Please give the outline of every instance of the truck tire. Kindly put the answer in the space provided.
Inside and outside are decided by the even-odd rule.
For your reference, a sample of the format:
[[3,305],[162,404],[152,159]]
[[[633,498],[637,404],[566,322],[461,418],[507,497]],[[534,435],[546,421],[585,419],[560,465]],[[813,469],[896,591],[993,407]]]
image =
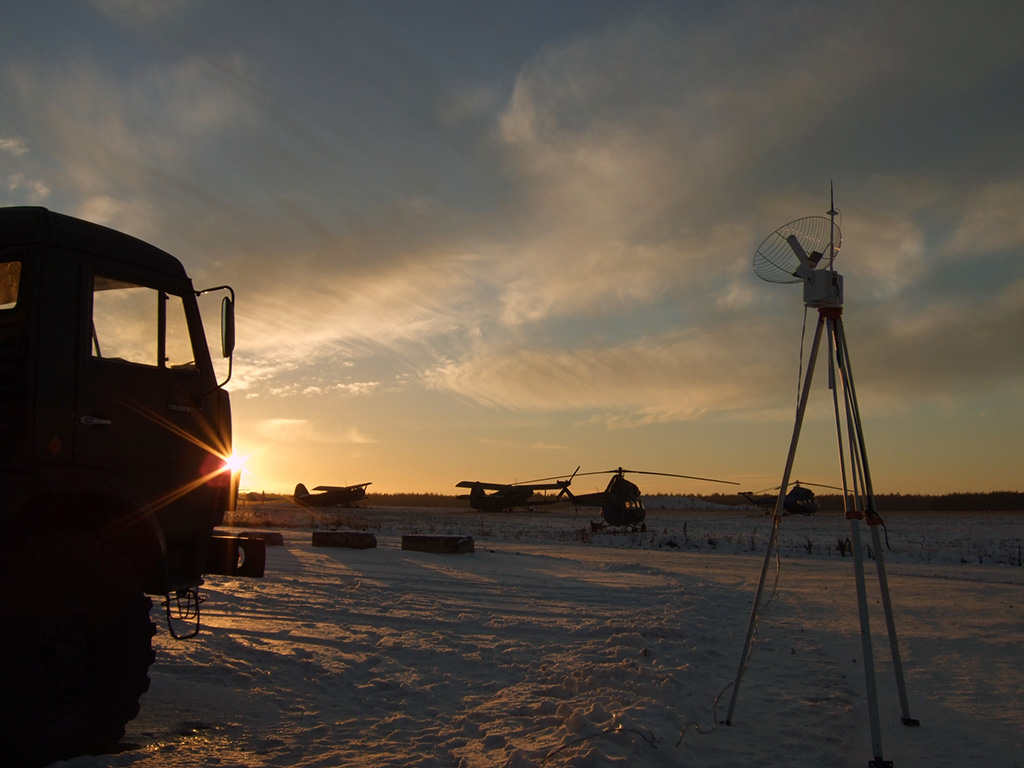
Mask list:
[[122,738],[126,723],[138,714],[140,697],[149,687],[148,670],[154,659],[152,639],[156,629],[149,617],[151,602],[134,580],[117,568],[118,561],[79,552],[69,557],[69,548],[34,547],[5,559],[2,568],[7,606],[0,624],[0,747],[16,766],[38,766],[84,754],[101,752]]

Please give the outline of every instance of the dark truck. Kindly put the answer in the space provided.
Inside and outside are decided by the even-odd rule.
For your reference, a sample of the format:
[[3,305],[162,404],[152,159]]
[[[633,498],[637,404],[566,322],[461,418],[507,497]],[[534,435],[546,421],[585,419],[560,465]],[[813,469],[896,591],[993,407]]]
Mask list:
[[225,390],[234,342],[233,290],[221,285],[221,338],[226,380],[218,382],[200,316],[197,292],[178,259],[133,237],[39,207],[0,208],[0,610],[0,758],[22,765],[36,765],[103,749],[119,740],[149,685],[148,669],[154,659],[150,595],[163,596],[168,626],[176,638],[199,632],[199,592],[205,574],[263,576],[264,541],[215,533],[237,496],[237,476],[227,463],[232,452],[229,396]]

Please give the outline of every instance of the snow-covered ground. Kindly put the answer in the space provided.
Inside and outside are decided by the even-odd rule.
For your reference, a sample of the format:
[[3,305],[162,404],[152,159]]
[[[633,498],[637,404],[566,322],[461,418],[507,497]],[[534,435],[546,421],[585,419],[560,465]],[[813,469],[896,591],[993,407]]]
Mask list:
[[[286,505],[247,506],[240,520],[281,532],[285,545],[268,548],[267,576],[259,581],[212,577],[205,588],[204,632],[184,643],[159,633],[151,687],[117,752],[58,763],[76,768],[234,766],[509,766],[866,766],[872,755],[852,559],[842,554],[850,526],[837,514],[784,518],[768,581],[772,599],[762,619],[731,724],[715,724],[725,718],[772,521],[756,511],[663,509],[652,499],[645,533],[592,533],[586,511],[554,510],[506,515],[459,510],[395,508],[305,512]],[[886,514],[889,548],[885,555],[912,715],[921,726],[903,726],[873,562],[866,563],[885,758],[900,766],[1024,767],[1024,514]],[[437,554],[401,550],[401,535],[413,533],[458,533],[475,538],[472,554]],[[340,525],[376,532],[378,547],[364,550],[311,547],[311,528]]]

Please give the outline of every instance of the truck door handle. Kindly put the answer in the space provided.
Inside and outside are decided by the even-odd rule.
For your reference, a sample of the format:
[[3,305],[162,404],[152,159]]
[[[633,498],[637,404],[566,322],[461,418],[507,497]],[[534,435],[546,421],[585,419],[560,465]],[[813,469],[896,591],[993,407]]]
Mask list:
[[87,426],[108,426],[112,424],[110,420],[92,416],[82,416],[80,419],[80,423]]

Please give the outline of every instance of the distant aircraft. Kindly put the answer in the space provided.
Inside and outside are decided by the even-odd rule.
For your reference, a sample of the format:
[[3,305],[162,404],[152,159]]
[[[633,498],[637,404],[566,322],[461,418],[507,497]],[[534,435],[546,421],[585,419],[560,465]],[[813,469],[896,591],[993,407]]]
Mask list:
[[333,506],[350,506],[355,502],[366,498],[365,487],[372,483],[367,482],[362,484],[347,486],[316,486],[313,491],[321,491],[321,493],[310,493],[302,483],[296,484],[293,499],[296,503],[302,506],[328,507]]
[[[803,483],[796,481],[793,487],[789,489],[783,500],[783,514],[791,514],[811,515],[818,511],[819,504],[813,491],[805,486],[812,485],[841,491],[842,489],[834,486],[811,483]],[[765,490],[767,491],[751,492],[740,492],[741,495],[757,507],[765,509],[767,513],[773,513],[777,504],[779,487]]]
[[635,531],[646,531],[645,518],[646,512],[639,487],[623,476],[627,473],[654,475],[692,479],[713,482],[735,484],[731,481],[677,474],[625,469],[621,467],[615,469],[595,472],[579,473],[579,476],[602,474],[611,474],[612,476],[605,490],[586,494],[574,495],[566,487],[565,492],[575,506],[595,506],[601,508],[602,523],[592,523],[592,529],[596,531],[606,527],[630,527]]
[[[458,483],[456,487],[469,488],[471,492],[467,495],[459,495],[459,499],[468,499],[472,508],[479,511],[510,511],[517,506],[529,509],[535,506],[555,504],[566,491],[572,478],[553,483],[539,484],[504,484],[475,481],[463,481]],[[536,492],[543,490],[559,490],[558,496],[534,498]],[[485,491],[493,491],[490,495]]]

